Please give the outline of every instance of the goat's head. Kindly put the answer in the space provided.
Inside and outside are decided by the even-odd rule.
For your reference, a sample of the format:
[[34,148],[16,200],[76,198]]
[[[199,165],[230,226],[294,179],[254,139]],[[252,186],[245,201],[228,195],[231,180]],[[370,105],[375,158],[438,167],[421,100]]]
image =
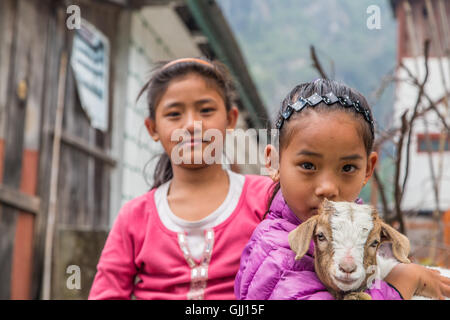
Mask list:
[[296,260],[301,259],[308,250],[312,237],[315,243],[315,270],[318,277],[329,290],[333,293],[355,291],[365,288],[370,275],[367,271],[369,266],[377,266],[376,253],[379,246],[382,242],[392,242],[393,254],[401,262],[408,263],[409,243],[407,238],[379,218],[375,208],[369,205],[363,205],[347,202],[333,202],[325,199],[321,205],[318,214],[304,222],[289,234],[289,243],[291,248],[296,254]]

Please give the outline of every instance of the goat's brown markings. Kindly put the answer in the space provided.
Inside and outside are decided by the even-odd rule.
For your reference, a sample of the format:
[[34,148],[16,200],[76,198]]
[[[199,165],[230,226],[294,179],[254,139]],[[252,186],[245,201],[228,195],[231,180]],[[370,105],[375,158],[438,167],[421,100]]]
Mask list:
[[[377,257],[377,252],[380,242],[381,226],[381,221],[377,214],[376,210],[372,210],[373,227],[368,236],[365,244],[363,265],[366,272],[368,271],[370,266],[376,266],[377,262],[376,255]],[[364,288],[367,284],[368,278],[373,275],[374,268],[372,272],[366,273],[366,277],[363,283]],[[371,247],[371,245],[376,239],[379,243],[376,247]]]
[[[316,227],[314,240],[316,249],[315,252],[316,257],[315,262],[315,267],[316,273],[318,277],[322,282],[322,283],[331,285],[331,287],[327,286],[328,289],[332,291],[338,291],[339,289],[335,285],[331,278],[332,259],[334,255],[334,250],[332,244],[333,239],[331,225],[329,221],[332,215],[335,211],[332,205],[328,201],[324,201],[324,203],[320,206],[319,211],[319,216],[318,221]],[[325,245],[321,243],[317,240],[317,234],[319,230],[323,232],[327,239]]]

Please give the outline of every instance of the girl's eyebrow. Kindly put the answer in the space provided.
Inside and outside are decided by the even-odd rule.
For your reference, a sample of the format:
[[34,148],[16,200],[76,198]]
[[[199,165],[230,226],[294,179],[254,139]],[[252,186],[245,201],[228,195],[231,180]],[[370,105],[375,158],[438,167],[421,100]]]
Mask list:
[[[312,156],[314,157],[323,158],[323,155],[318,153],[307,150],[301,150],[301,151],[296,154],[299,155]],[[341,157],[340,160],[362,160],[363,158],[361,155],[357,154],[352,154],[352,155]]]
[[172,102],[171,102],[163,106],[164,109],[168,109],[172,107],[182,107],[184,104],[180,102],[176,101]]
[[323,158],[323,155],[307,150],[302,150],[298,152],[297,155],[313,156],[321,158]]
[[363,157],[361,155],[357,154],[352,154],[354,155],[344,156],[346,157],[341,157],[340,160],[363,160]]
[[[215,100],[214,100],[210,98],[206,98],[202,99],[195,101],[195,105],[200,106],[207,103],[215,103]],[[184,106],[184,103],[176,101],[172,102],[171,102],[163,106],[167,109],[173,107],[180,107]]]
[[201,105],[207,103],[215,103],[215,100],[210,98],[205,98],[203,99],[198,100],[194,103],[197,105]]

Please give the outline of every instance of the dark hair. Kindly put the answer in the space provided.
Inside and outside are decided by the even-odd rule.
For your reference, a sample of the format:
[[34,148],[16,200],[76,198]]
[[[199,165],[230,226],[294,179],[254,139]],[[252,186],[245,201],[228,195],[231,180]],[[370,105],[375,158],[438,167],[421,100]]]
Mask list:
[[[359,101],[361,107],[369,112],[371,120],[373,118],[370,106],[364,96],[356,90],[342,83],[333,80],[325,79],[318,79],[312,82],[303,83],[293,88],[285,98],[282,103],[277,119],[281,119],[283,114],[289,105],[295,104],[299,97],[307,98],[316,93],[322,97],[331,92],[338,97],[346,96],[353,101]],[[328,105],[322,102],[313,107],[307,107],[298,112],[294,111],[290,118],[283,121],[286,122],[281,128],[279,132],[279,136],[280,158],[281,156],[281,150],[287,146],[291,139],[295,131],[295,127],[289,126],[288,123],[295,119],[311,112],[321,113],[339,110],[348,114],[352,114],[359,125],[359,133],[361,134],[367,155],[371,153],[373,147],[374,139],[372,132],[371,126],[361,113],[357,112],[356,108],[350,107],[345,107],[339,103]],[[270,206],[280,187],[280,182],[274,184],[272,194],[268,203],[268,208],[265,216],[269,211]]]
[[[158,63],[155,69],[152,70],[153,74],[149,81],[145,84],[138,95],[137,101],[143,93],[147,90],[147,99],[149,110],[149,118],[155,121],[156,108],[162,97],[166,91],[172,80],[181,78],[190,74],[196,74],[202,76],[208,84],[216,88],[223,99],[227,112],[231,109],[235,101],[234,85],[230,74],[226,66],[218,61],[213,61],[203,58],[184,58],[180,59]],[[154,181],[151,189],[156,188],[168,181],[173,177],[172,167],[169,155],[164,152],[160,157],[155,169],[154,176]]]

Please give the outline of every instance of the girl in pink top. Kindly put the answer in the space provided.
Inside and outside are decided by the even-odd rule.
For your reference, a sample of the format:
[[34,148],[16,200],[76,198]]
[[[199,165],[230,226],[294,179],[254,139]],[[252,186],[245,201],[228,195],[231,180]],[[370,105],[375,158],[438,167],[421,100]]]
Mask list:
[[[110,232],[97,267],[97,272],[88,299],[202,299],[235,299],[233,287],[242,251],[257,224],[261,221],[267,207],[269,191],[272,182],[270,178],[258,176],[243,176],[222,168],[221,161],[210,161],[219,159],[222,155],[220,148],[214,148],[225,136],[226,130],[235,128],[239,110],[233,105],[233,90],[228,72],[222,64],[202,59],[186,58],[172,61],[159,67],[140,93],[146,92],[149,106],[149,117],[145,122],[148,132],[155,141],[160,141],[165,151],[155,169],[154,184],[151,191],[126,203],[121,210]],[[206,132],[214,132],[214,139],[207,138]]]

